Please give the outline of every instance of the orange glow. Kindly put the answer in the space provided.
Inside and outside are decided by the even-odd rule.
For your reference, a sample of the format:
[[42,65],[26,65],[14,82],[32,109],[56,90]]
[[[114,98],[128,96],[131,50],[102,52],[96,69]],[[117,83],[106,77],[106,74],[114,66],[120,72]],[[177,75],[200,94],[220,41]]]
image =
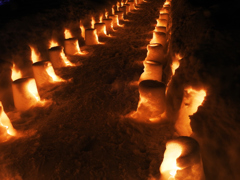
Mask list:
[[91,19],[91,28],[94,29],[95,20],[93,16]]
[[59,45],[56,41],[52,40],[49,42],[50,46],[49,44],[49,49],[53,47],[59,46]]
[[31,46],[29,46],[31,50],[31,59],[33,63],[40,61],[41,61],[40,57],[40,53],[35,50],[37,49],[35,49]]
[[65,29],[64,33],[65,39],[69,39],[74,37],[72,35],[70,31],[71,30],[66,29]]
[[11,77],[12,81],[16,81],[14,80],[19,79],[22,77],[22,74],[20,70],[17,70],[15,65],[13,62],[12,73]]
[[164,8],[160,10],[160,14],[166,14],[164,13],[168,14],[170,12],[166,9]]
[[55,74],[54,70],[51,63],[49,61],[47,64],[46,71],[51,78],[52,78],[53,82],[61,82],[66,81],[64,80]]
[[16,136],[16,132],[17,133],[15,129],[14,129],[10,120],[4,111],[1,100],[0,102],[0,125],[4,127],[5,129],[6,127],[6,130],[7,134],[8,134],[12,136]]
[[116,7],[117,5],[117,10],[118,12],[121,5],[120,4],[122,3],[118,2],[117,3]]
[[177,68],[178,70],[180,63],[179,61],[183,58],[179,55],[181,54],[175,54],[175,57],[173,57],[171,68],[172,70],[172,75],[174,75]]
[[112,15],[116,15],[115,14],[114,4],[112,7]]
[[190,124],[191,120],[189,116],[192,115],[197,112],[199,106],[202,105],[206,95],[206,90],[204,89],[196,90],[191,87],[187,87],[189,88],[185,88],[185,92],[181,106],[179,113],[179,115],[175,125],[175,127],[179,135],[184,136],[189,136],[192,134],[192,130]]
[[31,79],[28,83],[27,90],[28,88],[29,93],[33,94],[31,95],[37,100],[35,101],[40,101],[40,96],[39,96],[37,88],[36,83],[34,79]]
[[109,15],[107,10],[105,8],[105,18],[108,19],[108,15]]
[[66,66],[76,66],[70,62],[64,53],[62,49],[62,52],[60,53],[61,57],[64,62]]
[[102,13],[99,18],[99,23],[102,23],[103,17]]
[[81,35],[84,39],[85,41],[85,29],[80,19],[80,23]]
[[171,143],[167,143],[165,153],[164,151],[164,156],[163,161],[160,167],[161,176],[163,180],[175,180],[175,176],[177,172],[180,168],[177,165],[177,161],[176,161],[179,156],[180,156],[182,152],[182,148],[180,144],[173,142],[169,142]]
[[121,3],[121,7],[125,6],[124,5],[124,1],[122,0]]

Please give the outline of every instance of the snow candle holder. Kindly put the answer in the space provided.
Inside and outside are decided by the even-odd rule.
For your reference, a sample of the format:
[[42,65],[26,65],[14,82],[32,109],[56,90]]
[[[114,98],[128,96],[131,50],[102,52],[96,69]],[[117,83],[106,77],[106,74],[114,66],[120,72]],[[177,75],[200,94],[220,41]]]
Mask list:
[[114,13],[118,16],[118,20],[124,20],[124,11],[117,11]]
[[38,103],[40,100],[40,99],[37,88],[36,83],[34,78],[20,78],[22,79],[18,79],[12,82],[12,86],[14,103],[15,107],[17,110],[22,112],[27,110]]
[[95,22],[94,27],[97,31],[97,35],[100,36],[106,36],[107,35],[106,24],[104,23],[96,23]]
[[98,38],[97,31],[96,29],[86,29],[85,32],[85,44],[88,45],[94,45],[99,44]]
[[154,31],[159,32],[161,32],[166,33],[167,32],[166,27],[162,26],[156,26]]
[[[119,8],[119,12],[123,12],[123,17],[126,16],[127,13],[126,6],[123,6]],[[121,20],[123,20],[122,18]]]
[[118,29],[119,23],[118,15],[110,15],[109,18],[112,19],[112,28],[116,29],[117,27]]
[[161,82],[162,80],[162,70],[163,72],[162,64],[156,61],[144,61],[144,71],[141,75],[139,80],[140,82],[144,80],[153,80]]
[[161,176],[160,180],[167,180],[171,179],[182,180],[189,180],[189,179],[193,180],[197,179],[198,180],[204,180],[205,178],[200,152],[200,148],[198,142],[192,138],[184,136],[180,136],[180,137],[171,140],[167,142],[165,151],[163,161],[160,167],[160,170]]
[[164,7],[160,10],[160,14],[165,14],[165,13],[169,14],[170,12],[170,8],[168,7]]
[[128,3],[130,7],[130,11],[133,11],[135,8],[135,2],[131,1],[129,2]]
[[131,11],[130,6],[130,4],[126,4],[124,5],[126,8],[126,15]]
[[109,34],[113,32],[112,26],[113,28],[113,23],[112,19],[103,19],[103,23],[105,23],[106,27],[107,34]]
[[152,61],[156,61],[163,64],[165,63],[165,58],[164,49],[162,45],[160,44],[149,44],[147,47],[148,52],[147,53],[147,58],[146,56],[145,61],[149,61],[148,60]]
[[153,31],[153,37],[151,41],[150,40],[150,44],[156,43],[160,44],[165,48],[166,48],[167,42],[167,40],[166,33]]
[[139,83],[139,89],[140,99],[138,105],[137,111],[134,116],[139,119],[153,121],[157,121],[161,119],[161,115],[165,110],[166,105],[165,98],[165,91],[166,87],[164,83],[152,80],[144,80]]
[[74,55],[79,54],[81,53],[80,48],[78,43],[78,39],[76,38],[68,38],[70,39],[65,39],[64,44],[64,48],[65,54],[70,55]]
[[163,14],[159,14],[159,19],[164,19],[168,21],[169,19],[169,14],[167,13],[161,13]]
[[54,69],[59,68],[67,66],[66,65],[63,59],[62,55],[63,51],[63,47],[59,46],[55,46],[57,47],[53,47],[49,49],[49,58],[51,62]]

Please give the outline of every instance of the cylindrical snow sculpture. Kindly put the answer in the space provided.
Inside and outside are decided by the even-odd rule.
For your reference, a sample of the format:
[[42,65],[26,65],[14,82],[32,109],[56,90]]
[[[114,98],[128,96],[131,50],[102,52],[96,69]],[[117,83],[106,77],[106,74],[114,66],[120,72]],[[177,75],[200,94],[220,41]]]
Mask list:
[[165,91],[166,87],[164,83],[152,80],[144,80],[139,83],[139,87],[140,99],[138,105],[137,111],[135,115],[134,116],[139,119],[153,121],[157,121],[161,119],[161,115],[165,110],[166,105],[165,98]]
[[112,30],[113,24],[112,19],[103,19],[103,23],[105,23],[106,27],[107,34],[109,34],[113,32],[113,28]]
[[107,35],[106,24],[104,23],[96,23],[95,22],[94,27],[97,31],[97,35],[100,36],[106,36]]
[[92,45],[99,44],[98,38],[97,31],[96,29],[86,29],[85,32],[85,44],[88,45]]
[[130,9],[131,11],[135,9],[135,3],[132,1],[127,3],[130,5]]
[[25,111],[32,107],[32,106],[36,105],[39,100],[40,102],[40,99],[37,88],[36,83],[34,78],[22,78],[12,82],[12,86],[14,103],[15,106],[18,111]]
[[65,54],[70,55],[74,55],[79,54],[81,53],[80,48],[78,43],[78,39],[76,38],[68,38],[70,39],[65,39],[64,44],[64,48]]
[[165,48],[166,48],[167,42],[167,40],[166,33],[153,31],[153,38],[150,42],[151,44],[155,43],[159,43],[160,44]]
[[160,14],[165,14],[165,13],[169,14],[170,12],[170,8],[166,7],[164,7],[160,10]]
[[167,31],[166,32],[166,27],[162,26],[156,26],[154,31],[159,32],[161,32],[166,33]]
[[124,15],[124,17],[127,13],[126,6],[123,6],[119,8],[120,13],[122,11]]
[[54,69],[59,68],[67,66],[66,65],[62,56],[63,51],[63,47],[59,46],[55,46],[57,47],[51,47],[53,48],[49,49],[49,58],[51,62]]
[[157,26],[162,26],[167,27],[167,25],[168,23],[166,19],[157,19]]
[[166,60],[165,58],[164,49],[162,45],[160,44],[149,44],[147,47],[148,52],[147,53],[147,58],[146,56],[145,61],[151,60],[152,61],[156,61],[160,63],[164,64]]
[[160,180],[171,180],[169,179],[176,180],[203,180],[205,179],[200,152],[200,150],[198,142],[192,138],[184,136],[180,136],[180,137],[171,140],[167,142],[165,151],[163,161],[160,167],[160,171],[161,175]]
[[118,15],[110,15],[109,18],[112,19],[112,28],[116,29],[117,27],[118,29],[119,23]]
[[114,13],[118,16],[118,20],[124,20],[124,11],[117,11]]
[[131,9],[130,8],[130,4],[126,4],[123,6],[126,6],[126,14],[128,14],[129,13]]
[[165,13],[161,13],[163,14],[159,14],[159,19],[164,19],[168,21],[169,17],[169,14]]
[[161,82],[162,80],[162,70],[163,72],[162,64],[156,61],[144,61],[144,71],[141,75],[139,80],[140,82],[144,80],[153,80]]

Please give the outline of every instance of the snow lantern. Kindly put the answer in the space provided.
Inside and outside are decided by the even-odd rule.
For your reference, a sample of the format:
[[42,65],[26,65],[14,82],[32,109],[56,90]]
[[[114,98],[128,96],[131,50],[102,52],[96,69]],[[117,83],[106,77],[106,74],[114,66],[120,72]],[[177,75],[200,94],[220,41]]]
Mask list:
[[99,36],[106,36],[107,35],[106,24],[101,22],[99,23],[95,23],[94,28],[96,29],[98,37]]
[[10,120],[6,114],[3,107],[1,100],[0,102],[0,141],[5,141],[8,137],[8,135],[12,136],[16,136],[17,132],[12,125],[12,124]]
[[161,32],[153,31],[153,37],[151,41],[150,40],[150,44],[157,43],[161,44],[165,49],[167,45],[167,40],[166,33]]
[[116,29],[119,25],[119,22],[118,15],[110,15],[109,18],[112,19],[112,28]]
[[103,24],[104,22],[106,26],[106,30],[107,34],[109,34],[113,32],[113,28],[112,30],[113,24],[113,20],[111,19],[103,19]]
[[86,29],[85,32],[85,44],[88,45],[92,45],[99,44],[98,38],[97,31],[96,29]]
[[[126,6],[123,6],[119,8],[119,12],[123,12],[123,17],[126,16],[127,13]],[[123,20],[122,18],[121,20]]]
[[167,142],[166,147],[166,149],[164,153],[164,157],[162,163],[160,167],[160,173],[161,175],[160,180],[204,180],[205,178],[200,151],[200,148],[198,142],[192,138],[184,136],[179,137],[171,140]]
[[170,8],[168,7],[164,7],[160,10],[160,14],[165,14],[165,13],[169,14],[170,12]]
[[34,78],[20,78],[22,79],[18,79],[12,82],[12,86],[14,103],[15,106],[18,111],[25,111],[34,106],[40,101],[40,99],[37,88],[36,83]]
[[144,61],[144,71],[141,75],[139,81],[148,80],[153,80],[161,82],[162,80],[162,73],[163,69],[162,64],[156,61],[155,61],[147,60],[149,61]]
[[159,32],[161,32],[166,33],[167,31],[166,32],[166,27],[162,26],[156,26],[154,31]]
[[185,87],[184,95],[181,106],[179,111],[179,115],[177,120],[175,124],[175,128],[177,132],[180,136],[190,136],[192,133],[192,129],[190,123],[191,121],[189,116],[192,115],[197,112],[199,106],[202,105],[206,95],[206,90],[202,89],[196,90],[191,87],[187,87],[186,89]]
[[117,11],[114,13],[118,16],[118,20],[124,20],[124,11]]
[[49,49],[49,58],[51,62],[54,69],[68,66],[74,66],[67,58],[64,53],[63,51],[63,47],[59,46],[55,46],[57,47],[53,47]]
[[169,19],[169,14],[167,13],[161,13],[163,14],[159,14],[159,19],[164,19],[168,21]]
[[126,15],[131,11],[130,6],[130,4],[126,4],[124,5],[126,8]]
[[130,11],[134,10],[135,8],[135,2],[133,1],[132,1],[128,2],[128,3],[130,7]]
[[42,88],[51,83],[65,81],[55,74],[54,70],[50,61],[41,61],[33,64],[32,65],[34,77],[36,81],[36,83],[38,88]]
[[155,26],[162,26],[167,27],[168,23],[166,19],[157,19],[157,25]]
[[165,63],[165,58],[164,49],[162,45],[160,44],[154,43],[156,44],[148,44],[147,48],[148,52],[147,53],[147,58],[146,56],[145,61],[149,60],[154,61],[156,61],[163,64]]
[[139,94],[140,94],[138,106],[137,111],[131,116],[134,118],[141,120],[148,120],[153,122],[161,119],[161,115],[165,110],[166,103],[165,100],[165,91],[166,87],[164,83],[152,80],[144,80],[139,83]]
[[78,39],[76,38],[68,38],[70,39],[65,39],[64,42],[64,48],[65,54],[70,55],[76,55],[81,54],[80,48],[78,43]]

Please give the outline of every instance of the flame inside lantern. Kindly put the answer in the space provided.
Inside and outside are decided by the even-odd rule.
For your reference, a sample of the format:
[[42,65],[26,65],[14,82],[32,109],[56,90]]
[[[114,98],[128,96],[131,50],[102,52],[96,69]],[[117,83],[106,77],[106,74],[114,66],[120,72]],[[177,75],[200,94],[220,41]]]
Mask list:
[[41,61],[40,54],[38,51],[31,46],[29,46],[31,50],[31,59],[33,63],[40,61]]
[[12,136],[16,136],[16,132],[17,133],[15,129],[14,129],[10,120],[4,111],[2,104],[2,102],[0,102],[0,125],[4,127],[5,128],[6,128],[7,135],[8,134]]
[[84,39],[85,41],[85,29],[81,21],[80,22],[81,35]]
[[22,75],[21,71],[17,69],[15,64],[13,62],[12,73],[11,77],[12,81],[13,81],[22,77]]
[[112,15],[116,15],[115,14],[114,4],[112,7]]
[[65,29],[64,33],[65,39],[69,39],[74,37],[72,35],[70,31],[71,30],[66,29]]
[[205,98],[206,94],[206,90],[204,89],[196,90],[191,87],[187,87],[189,88],[185,88],[185,94],[183,98],[182,104],[179,112],[179,116],[176,122],[175,127],[179,135],[184,136],[189,136],[192,134],[192,130],[190,124],[191,120],[190,120],[189,116],[192,115],[197,112],[198,107],[202,104]]
[[51,63],[49,61],[47,64],[46,71],[50,77],[51,77],[53,82],[63,82],[64,80],[55,74],[54,70]]
[[117,5],[117,10],[118,12],[121,5],[120,4],[122,3],[118,2],[117,1],[116,7]]
[[91,28],[94,29],[95,20],[93,16],[92,15],[91,22]]
[[172,70],[172,75],[174,75],[177,68],[178,69],[180,65],[180,62],[179,61],[183,58],[179,55],[181,54],[175,54],[175,57],[173,57],[171,68]]
[[109,15],[107,10],[105,8],[105,18],[108,19],[108,15]]
[[161,180],[175,180],[175,176],[177,172],[180,168],[177,165],[177,158],[180,156],[182,152],[182,148],[180,144],[173,142],[169,142],[168,144],[167,142],[166,149],[164,155],[163,161],[160,167],[160,171],[162,175],[161,178]]
[[102,23],[103,17],[102,13],[99,17],[99,23]]

